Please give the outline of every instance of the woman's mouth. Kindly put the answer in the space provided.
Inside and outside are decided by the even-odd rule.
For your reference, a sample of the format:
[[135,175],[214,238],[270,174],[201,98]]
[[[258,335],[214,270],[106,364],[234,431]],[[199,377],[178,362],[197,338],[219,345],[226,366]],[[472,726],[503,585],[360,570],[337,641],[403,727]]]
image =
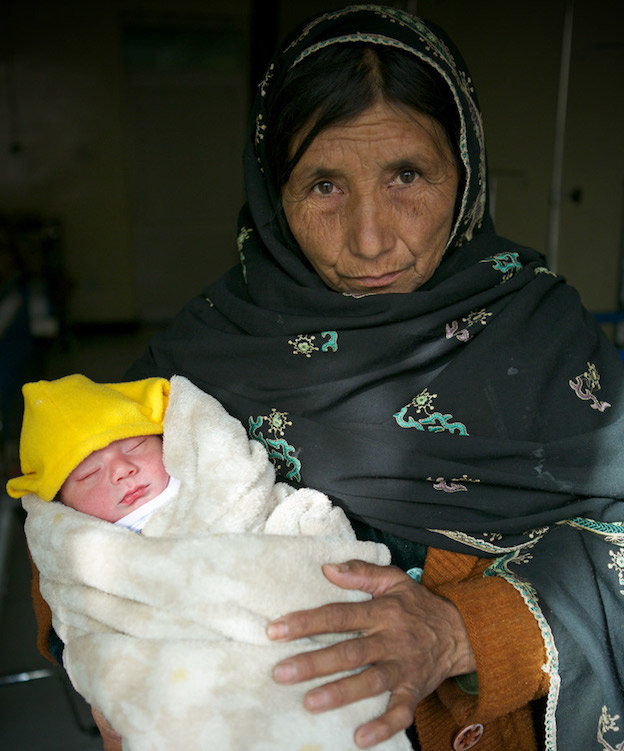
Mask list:
[[125,494],[121,500],[120,503],[124,505],[130,505],[134,503],[142,497],[148,489],[148,485],[143,485],[135,488]]
[[389,286],[399,278],[404,273],[404,269],[402,269],[397,271],[388,273],[378,276],[358,276],[352,278],[355,283],[363,288],[371,289]]

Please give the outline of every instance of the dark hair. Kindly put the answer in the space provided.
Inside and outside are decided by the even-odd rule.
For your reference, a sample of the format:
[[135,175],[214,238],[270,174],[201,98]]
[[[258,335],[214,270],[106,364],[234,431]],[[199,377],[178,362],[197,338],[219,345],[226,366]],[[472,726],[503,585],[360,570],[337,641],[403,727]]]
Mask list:
[[[461,171],[459,148],[460,123],[457,107],[450,88],[439,73],[413,56],[396,48],[353,43],[332,45],[311,55],[291,69],[268,108],[266,149],[270,173],[278,195],[299,160],[316,136],[329,126],[355,118],[381,98],[391,103],[407,107],[432,117],[442,126],[458,167]],[[291,159],[289,151],[293,138],[309,123],[314,123]]]

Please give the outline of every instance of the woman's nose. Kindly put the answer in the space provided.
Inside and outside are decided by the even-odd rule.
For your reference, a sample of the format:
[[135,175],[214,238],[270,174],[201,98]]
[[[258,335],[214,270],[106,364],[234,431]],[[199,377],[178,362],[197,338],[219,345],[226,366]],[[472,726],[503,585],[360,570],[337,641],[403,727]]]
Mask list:
[[350,208],[348,246],[351,253],[369,259],[373,259],[391,249],[394,244],[394,237],[389,209],[383,205],[382,201],[379,197],[372,195],[354,199]]

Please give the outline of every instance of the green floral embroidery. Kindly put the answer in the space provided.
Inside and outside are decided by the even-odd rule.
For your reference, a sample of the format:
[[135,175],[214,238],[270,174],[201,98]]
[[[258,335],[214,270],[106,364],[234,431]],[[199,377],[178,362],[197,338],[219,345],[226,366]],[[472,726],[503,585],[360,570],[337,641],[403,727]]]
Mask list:
[[[285,469],[287,478],[298,482],[301,481],[301,463],[297,457],[297,450],[283,438],[284,430],[293,423],[287,419],[288,413],[277,410],[273,408],[268,416],[249,417],[249,432],[251,437],[261,443],[267,451],[269,456],[274,463],[278,471]],[[266,437],[261,431],[262,425],[266,423],[266,432],[273,435],[273,438]]]
[[285,428],[292,425],[291,421],[287,420],[287,414],[289,413],[279,411],[273,408],[270,414],[265,418],[269,427],[268,428],[268,432],[272,433],[275,437],[284,435]]
[[301,354],[310,359],[313,352],[336,352],[338,349],[338,333],[335,331],[325,331],[320,333],[326,340],[320,348],[315,345],[316,336],[311,334],[300,334],[294,339],[288,341],[293,347],[293,354],[297,355]]
[[[469,435],[466,426],[459,421],[451,422],[454,418],[449,414],[443,414],[433,409],[433,401],[438,394],[431,394],[428,389],[424,389],[398,412],[393,415],[398,425],[402,428],[415,428],[421,431],[438,432],[445,431],[462,435]],[[411,408],[417,415],[424,414],[424,416],[416,419],[410,415],[405,416]]]
[[289,344],[293,345],[293,354],[302,354],[306,357],[309,358],[314,351],[319,351],[319,348],[314,345],[315,337],[314,335],[304,335],[302,334],[297,336],[294,340],[289,340]]
[[574,379],[569,381],[570,386],[579,399],[590,402],[591,408],[603,413],[611,404],[605,401],[601,401],[595,396],[594,392],[599,391],[601,387],[600,384],[600,377],[593,363],[588,362],[586,371],[578,376]]

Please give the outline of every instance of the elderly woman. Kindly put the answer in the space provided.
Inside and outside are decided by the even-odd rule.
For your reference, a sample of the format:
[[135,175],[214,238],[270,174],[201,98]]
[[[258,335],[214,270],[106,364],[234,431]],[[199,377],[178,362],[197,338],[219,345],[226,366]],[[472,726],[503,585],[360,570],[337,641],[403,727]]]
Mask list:
[[[268,628],[271,639],[288,640],[319,633],[353,632],[353,637],[332,647],[296,656],[275,667],[273,679],[285,685],[325,675],[328,681],[305,696],[308,710],[317,713],[390,690],[387,712],[354,732],[357,747],[366,748],[413,724],[413,746],[428,751],[476,747],[485,751],[555,749],[622,748],[623,687],[624,473],[621,459],[624,373],[617,355],[564,279],[548,271],[540,254],[497,236],[488,215],[486,162],[481,118],[470,75],[450,41],[431,25],[389,7],[355,6],[318,17],[288,39],[259,86],[244,163],[248,201],[241,214],[239,234],[240,265],[192,301],[131,370],[131,377],[184,375],[221,401],[269,451],[280,479],[321,489],[347,512],[360,538],[383,541],[390,547],[395,566],[379,567],[352,560],[325,566],[325,575],[338,586],[370,592],[373,600],[284,615]],[[335,675],[354,667],[362,670],[347,678]]]

